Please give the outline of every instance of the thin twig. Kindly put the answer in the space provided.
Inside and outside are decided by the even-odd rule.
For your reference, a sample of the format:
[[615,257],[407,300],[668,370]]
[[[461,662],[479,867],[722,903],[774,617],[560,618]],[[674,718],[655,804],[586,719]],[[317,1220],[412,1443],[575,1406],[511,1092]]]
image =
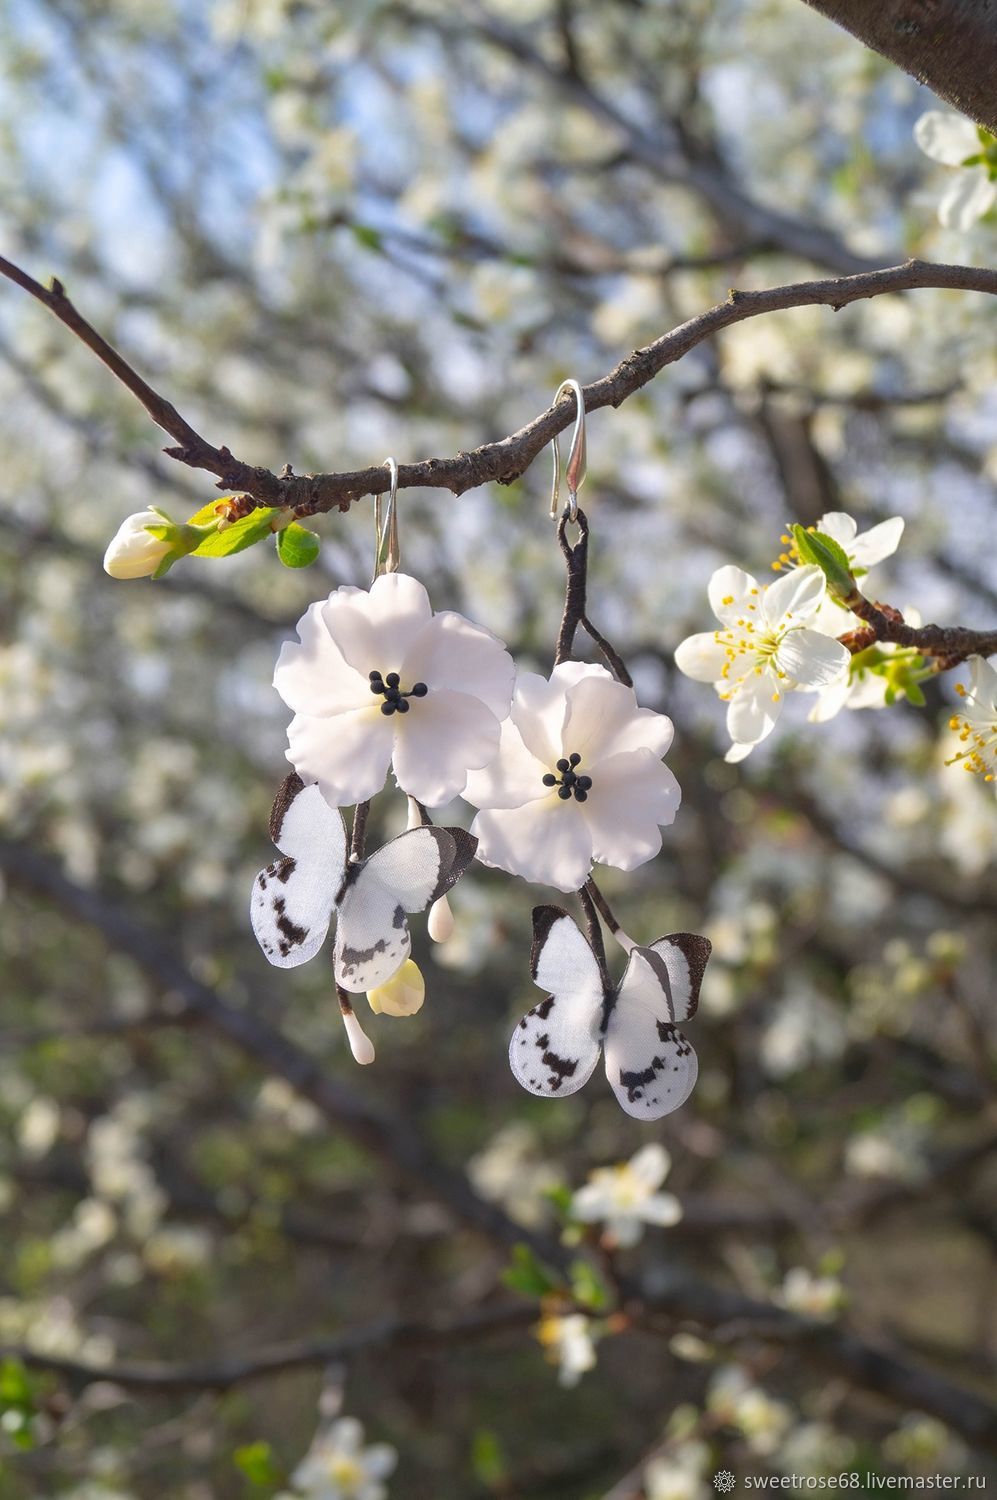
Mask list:
[[[928,288],[954,289],[997,295],[997,270],[930,263],[912,260],[901,265],[847,276],[808,281],[757,291],[731,290],[726,299],[666,333],[652,343],[627,355],[612,371],[582,389],[586,411],[619,406],[665,368],[726,327],[763,314],[804,306],[827,306],[836,311],[853,302],[889,293]],[[220,489],[247,493],[262,505],[291,507],[300,517],[345,508],[365,496],[387,492],[391,476],[383,464],[355,471],[306,475],[274,472],[242,462],[225,447],[213,447],[134,371],[127,361],[82,318],[58,282],[49,290],[0,256],[0,272],[35,297],[86,343],[138,398],[157,424],[177,439],[177,446],[164,451],[179,461],[217,475]],[[570,391],[525,426],[502,439],[450,457],[433,458],[398,466],[398,487],[444,488],[457,496],[488,482],[509,483],[520,477],[549,442],[575,419],[575,399]]]
[[933,624],[916,627],[906,624],[901,613],[893,608],[869,601],[857,588],[843,601],[847,607],[867,624],[874,640],[914,649],[934,659],[935,671],[944,671],[959,665],[972,655],[986,657],[997,653],[997,630],[980,631],[961,627],[945,627]]

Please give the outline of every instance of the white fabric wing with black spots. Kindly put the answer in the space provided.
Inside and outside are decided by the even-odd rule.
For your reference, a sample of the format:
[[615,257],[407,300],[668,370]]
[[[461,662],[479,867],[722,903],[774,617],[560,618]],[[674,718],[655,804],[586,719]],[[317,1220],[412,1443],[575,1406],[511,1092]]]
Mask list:
[[411,945],[405,914],[418,912],[451,888],[472,860],[477,841],[462,830],[427,826],[407,831],[361,861],[348,862],[346,832],[340,811],[329,807],[316,784],[306,785],[293,773],[279,790],[270,819],[271,836],[282,856],[257,875],[251,898],[252,928],[268,961],[280,967],[294,967],[314,957],[324,943],[334,912],[338,911],[334,964],[337,983],[351,992],[363,992],[387,982],[407,958]]
[[623,1111],[638,1119],[657,1120],[681,1106],[691,1093],[698,1075],[698,1059],[689,1042],[675,1024],[675,1006],[669,970],[657,944],[650,948],[633,948],[608,1024],[604,1043],[606,1074]]
[[599,1057],[605,991],[597,961],[587,941],[570,916],[554,905],[534,909],[533,980],[547,993],[546,998],[531,1009],[517,1025],[510,1042],[510,1066],[522,1087],[539,1096],[554,1097],[575,1093],[591,1076]]
[[346,869],[347,855],[346,833],[341,813],[327,804],[317,785],[304,786],[296,776],[288,778],[279,791],[270,819],[270,835],[282,856],[259,873],[254,883],[251,900],[251,923],[256,937],[266,957],[274,965],[287,968],[298,966],[314,957],[324,943]]
[[349,991],[364,992],[387,982],[408,956],[412,947],[405,914],[420,912],[453,885],[473,856],[475,841],[461,830],[425,826],[406,832],[383,846],[362,863],[349,868],[340,898],[335,950],[335,980]]
[[699,1071],[696,1054],[676,1023],[691,1016],[697,1007],[700,983],[712,948],[707,939],[691,933],[672,934],[647,947],[633,947],[623,978],[615,988],[604,975],[589,943],[570,916],[558,907],[547,906],[534,909],[533,977],[548,996],[519,1021],[510,1042],[510,1066],[520,1084],[534,1094],[550,1098],[573,1093],[589,1079],[603,1047],[607,1076],[622,1109],[637,1119],[656,1120],[678,1108],[690,1095]]

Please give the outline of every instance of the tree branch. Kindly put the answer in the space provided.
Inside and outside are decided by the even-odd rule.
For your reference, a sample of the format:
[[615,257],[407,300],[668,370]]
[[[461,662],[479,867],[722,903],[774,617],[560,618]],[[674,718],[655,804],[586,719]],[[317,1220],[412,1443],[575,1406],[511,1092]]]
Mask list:
[[866,0],[806,0],[811,7],[832,20],[963,112],[997,135],[997,93],[993,84],[997,73],[997,20],[990,0],[890,0],[881,0],[873,6]]
[[917,650],[924,655],[935,658],[935,671],[947,670],[961,664],[972,655],[986,657],[997,653],[997,630],[979,631],[963,627],[943,627],[935,624],[913,627],[905,623],[899,611],[870,601],[857,588],[844,602],[850,610],[868,624],[868,631],[856,631],[852,650],[860,650],[876,641],[890,643]]
[[253,1353],[188,1364],[148,1361],[97,1364],[42,1352],[27,1346],[0,1346],[0,1360],[12,1359],[27,1367],[59,1374],[74,1386],[82,1387],[97,1382],[111,1382],[126,1388],[166,1394],[208,1390],[219,1392],[280,1373],[329,1365],[370,1349],[390,1347],[445,1347],[484,1335],[524,1327],[537,1320],[536,1308],[525,1304],[505,1304],[449,1317],[424,1320],[387,1319],[324,1338],[291,1342]]
[[[757,291],[730,291],[726,300],[677,326],[650,344],[629,354],[609,373],[582,389],[587,411],[609,406],[616,408],[668,366],[723,329],[756,316],[803,306],[827,306],[836,311],[854,302],[889,293],[928,288],[966,290],[997,296],[997,270],[911,261],[899,266],[842,277],[803,282]],[[226,447],[214,448],[133,370],[129,363],[82,318],[57,281],[50,291],[0,256],[0,272],[29,292],[83,340],[140,400],[155,422],[179,441],[177,446],[164,450],[178,461],[216,474],[219,489],[243,492],[264,506],[290,506],[300,517],[346,508],[363,497],[388,491],[391,474],[382,464],[355,471],[297,476],[286,470],[280,474],[240,461]],[[445,489],[457,496],[488,482],[510,483],[520,477],[553,437],[568,427],[575,417],[575,397],[570,393],[513,434],[467,452],[398,466],[398,486]]]

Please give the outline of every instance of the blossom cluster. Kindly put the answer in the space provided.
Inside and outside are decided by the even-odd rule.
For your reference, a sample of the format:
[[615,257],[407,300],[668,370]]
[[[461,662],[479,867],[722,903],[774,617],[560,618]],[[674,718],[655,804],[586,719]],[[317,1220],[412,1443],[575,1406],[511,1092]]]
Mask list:
[[[386,571],[367,590],[343,586],[310,607],[277,661],[273,684],[291,712],[287,754],[296,774],[278,796],[271,827],[282,858],[260,874],[254,888],[253,927],[270,961],[286,967],[304,961],[319,950],[334,911],[338,915],[336,975],[341,990],[365,990],[373,1012],[403,1017],[421,1009],[426,985],[411,957],[405,916],[431,903],[428,933],[439,943],[450,938],[455,924],[445,894],[474,854],[484,864],[562,891],[579,891],[596,861],[629,871],[655,856],[661,846],[661,826],[673,822],[680,800],[678,783],[663,762],[674,732],[668,717],[639,706],[634,691],[599,666],[571,661],[555,666],[549,677],[519,670],[501,640],[453,610],[434,613],[426,589],[414,577]],[[409,832],[364,860],[354,847],[348,856],[339,808],[366,804],[383,789],[390,775],[409,800]],[[428,812],[462,797],[478,810],[468,837],[455,829],[433,829]],[[343,1014],[355,1058],[367,1063],[374,1053],[347,1001]]]

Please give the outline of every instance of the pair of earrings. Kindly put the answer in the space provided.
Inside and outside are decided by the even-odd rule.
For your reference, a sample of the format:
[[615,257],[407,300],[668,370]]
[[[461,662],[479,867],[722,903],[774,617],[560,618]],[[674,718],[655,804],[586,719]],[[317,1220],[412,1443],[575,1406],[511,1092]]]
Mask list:
[[[566,470],[568,502],[559,509],[560,461],[555,439],[551,510],[566,568],[565,602],[550,678],[519,670],[498,637],[453,611],[433,613],[424,586],[399,570],[396,465],[385,509],[376,500],[376,572],[369,591],[344,586],[310,607],[278,660],[274,684],[292,711],[288,756],[295,768],[276,801],[270,830],[282,857],[256,877],[251,907],[254,930],[270,962],[291,967],[315,955],[338,915],[333,962],[340,1003],[355,1058],[370,1062],[374,1050],[360,1028],[350,995],[366,992],[374,1010],[407,1015],[420,1006],[424,985],[412,960],[407,917],[433,903],[429,930],[443,936],[450,914],[440,903],[473,859],[530,881],[578,894],[587,932],[557,905],[535,907],[532,973],[547,997],[517,1024],[510,1047],[511,1070],[525,1088],[543,1097],[567,1095],[583,1086],[604,1050],[608,1079],[622,1107],[637,1118],[656,1119],[682,1104],[696,1081],[697,1057],[677,1026],[694,1012],[711,945],[695,934],[673,934],[642,946],[622,932],[591,876],[594,862],[631,870],[655,856],[681,799],[678,784],[662,759],[673,737],[670,719],[638,705],[626,665],[589,617],[587,595],[588,521],[577,500],[586,470],[585,410],[581,389],[573,380],[560,388],[573,392],[577,413]],[[410,803],[410,829],[367,857],[363,835],[370,800],[382,790],[390,768]],[[470,831],[433,825],[428,811],[461,796],[478,810]],[[608,973],[601,921],[629,955],[619,983]],[[574,661],[574,639],[580,625],[589,633],[607,666]],[[349,842],[339,808],[355,807]]]

